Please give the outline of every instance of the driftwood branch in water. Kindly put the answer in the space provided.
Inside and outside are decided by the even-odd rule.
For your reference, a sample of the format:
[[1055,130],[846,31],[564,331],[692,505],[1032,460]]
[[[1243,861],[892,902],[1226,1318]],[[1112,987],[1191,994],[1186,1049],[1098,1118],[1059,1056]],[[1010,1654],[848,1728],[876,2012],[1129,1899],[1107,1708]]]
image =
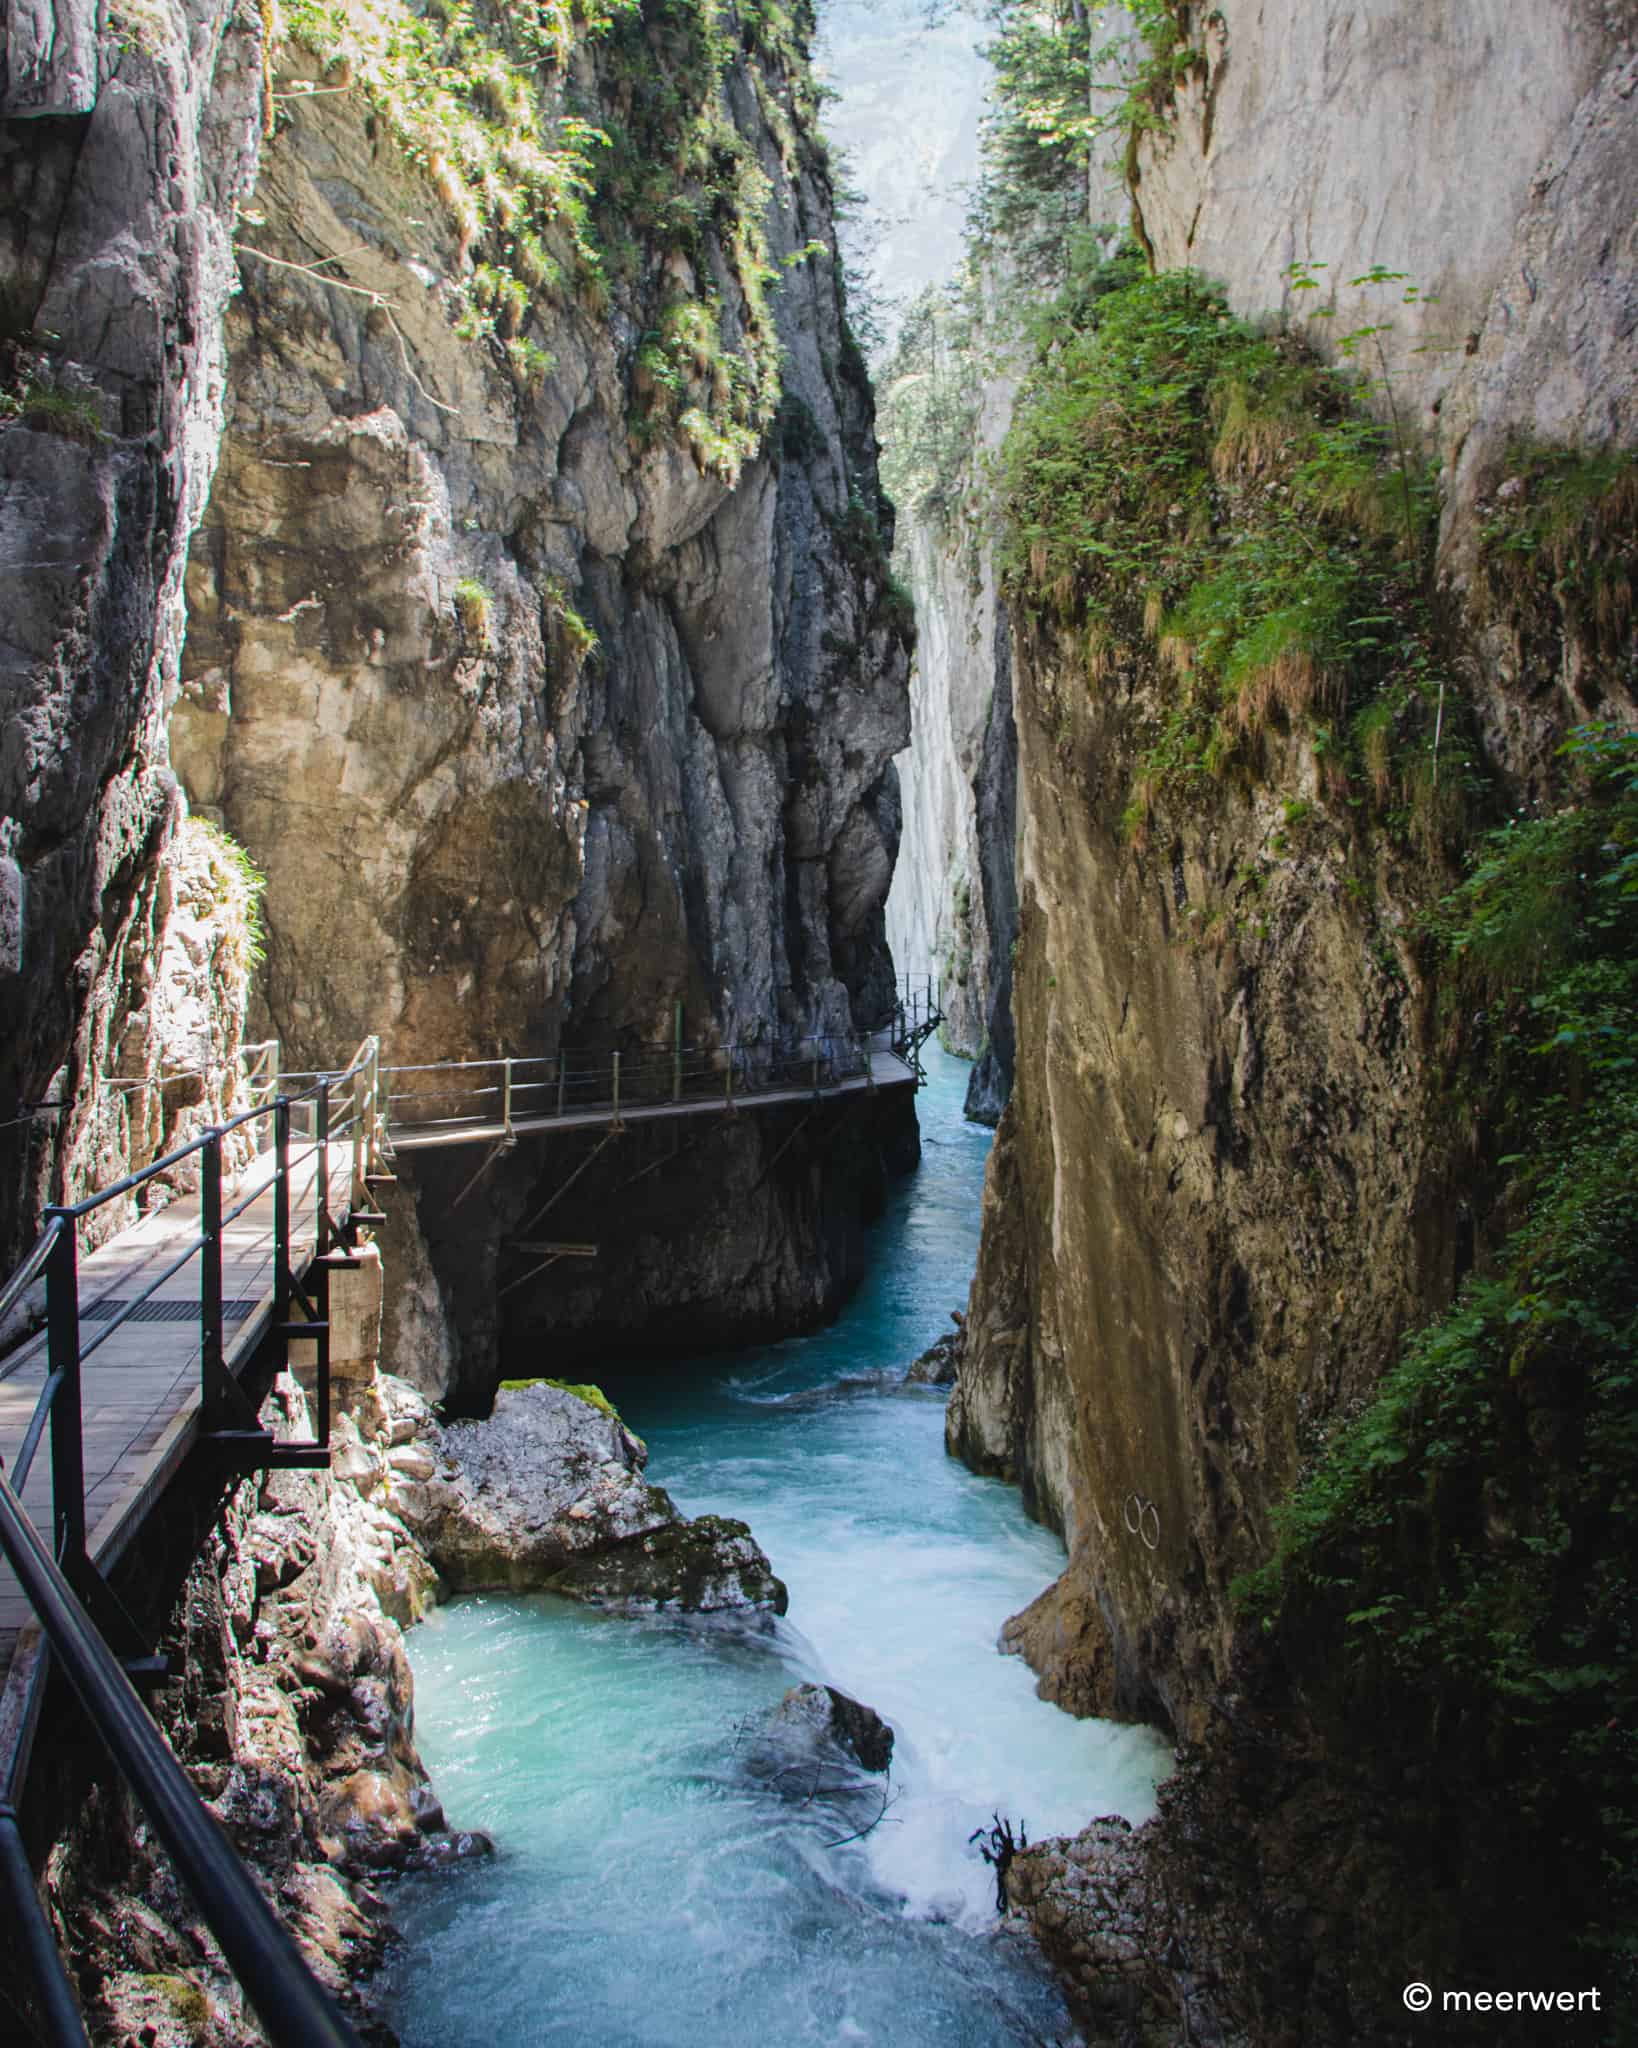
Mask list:
[[892,1789],[890,1775],[884,1784],[882,1805],[874,1819],[864,1827],[848,1835],[825,1842],[822,1846],[833,1848],[845,1845],[864,1838],[883,1822],[892,1804],[896,1803],[899,1795]]
[[996,1870],[997,1913],[1008,1911],[1007,1872],[1016,1854],[1028,1848],[1027,1827],[1022,1821],[1015,1839],[1010,1821],[1005,1820],[997,1813],[993,1813],[991,1829],[978,1828],[969,1838],[969,1845],[979,1844],[982,1858]]

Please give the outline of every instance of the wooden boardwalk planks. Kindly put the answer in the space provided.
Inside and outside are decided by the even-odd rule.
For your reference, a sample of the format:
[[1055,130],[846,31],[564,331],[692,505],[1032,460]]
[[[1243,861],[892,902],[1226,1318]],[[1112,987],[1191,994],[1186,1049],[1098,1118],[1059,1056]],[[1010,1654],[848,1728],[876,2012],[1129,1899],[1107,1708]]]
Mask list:
[[[115,1307],[140,1295],[199,1231],[199,1198],[187,1195],[128,1229],[78,1262],[82,1352],[82,1405],[88,1551],[105,1571],[117,1559],[185,1456],[197,1430],[200,1399],[199,1258],[197,1252],[157,1287],[144,1313],[102,1338]],[[237,1310],[224,1331],[226,1363],[236,1373],[255,1349],[271,1315],[273,1272],[273,1157],[264,1152],[246,1170],[225,1208],[253,1199],[223,1230],[223,1293]],[[30,1611],[8,1566],[0,1560],[0,1781],[9,1762],[6,1745],[22,1712],[16,1694],[33,1652],[20,1639],[33,1633]],[[44,1331],[0,1361],[0,1455],[13,1462],[48,1372]],[[292,1264],[299,1276],[314,1251],[317,1160],[310,1150],[291,1170]],[[49,1533],[52,1507],[49,1432],[29,1473],[23,1498],[39,1529]],[[351,1185],[352,1148],[338,1144],[330,1161],[332,1214],[345,1214]]]

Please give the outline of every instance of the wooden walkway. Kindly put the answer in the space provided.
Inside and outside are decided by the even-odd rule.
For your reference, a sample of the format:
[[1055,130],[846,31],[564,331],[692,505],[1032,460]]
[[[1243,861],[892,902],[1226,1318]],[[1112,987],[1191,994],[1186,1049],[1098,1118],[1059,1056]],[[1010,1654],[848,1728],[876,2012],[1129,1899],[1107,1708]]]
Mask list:
[[917,1087],[916,1075],[909,1064],[892,1051],[877,1049],[870,1053],[870,1072],[820,1084],[819,1088],[798,1085],[742,1090],[730,1100],[724,1094],[686,1095],[680,1100],[622,1103],[618,1108],[610,1101],[568,1108],[563,1113],[523,1114],[504,1122],[489,1116],[456,1117],[442,1120],[389,1122],[387,1135],[391,1151],[399,1153],[563,1131],[607,1127],[617,1119],[623,1124],[688,1117],[715,1116],[891,1090]]
[[[101,1344],[98,1329],[145,1288],[200,1228],[199,1198],[190,1195],[143,1219],[78,1262],[82,1353],[82,1404],[88,1553],[106,1576],[194,1444],[200,1412],[200,1266],[197,1252],[160,1284],[148,1302]],[[259,1154],[240,1179],[233,1200],[264,1190],[222,1232],[225,1364],[236,1376],[258,1347],[271,1320],[273,1271],[273,1155]],[[0,1558],[0,1785],[20,1744],[26,1747],[38,1632],[8,1565]],[[0,1455],[12,1464],[48,1373],[44,1331],[0,1360]],[[313,1254],[317,1160],[310,1155],[291,1169],[292,1268],[302,1276]],[[22,1497],[38,1528],[49,1531],[52,1513],[49,1439],[35,1458]],[[347,1211],[352,1169],[351,1148],[338,1145],[330,1163],[333,1213]]]

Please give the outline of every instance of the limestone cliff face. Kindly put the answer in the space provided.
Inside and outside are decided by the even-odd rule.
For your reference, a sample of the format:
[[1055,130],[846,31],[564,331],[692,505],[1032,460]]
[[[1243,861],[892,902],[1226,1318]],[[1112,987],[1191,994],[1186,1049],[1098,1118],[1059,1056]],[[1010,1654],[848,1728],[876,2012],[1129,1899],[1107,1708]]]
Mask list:
[[[1017,383],[1009,373],[992,374],[976,385],[956,478],[942,480],[936,503],[929,502],[916,453],[915,387],[939,375],[936,340],[932,371],[898,358],[911,404],[900,408],[889,371],[887,432],[906,444],[890,451],[904,474],[900,558],[916,602],[919,631],[911,682],[911,746],[897,761],[903,816],[901,851],[887,902],[888,941],[900,971],[938,977],[945,1020],[941,1035],[948,1048],[974,1059],[967,1114],[993,1125],[1011,1085],[1011,947],[1017,931],[1014,860],[1016,751],[1012,722],[1010,633],[993,555],[977,512],[987,495],[984,473],[1005,435]],[[970,341],[956,359],[978,358],[982,344]]]
[[[1487,1216],[1481,1137],[1437,1111],[1438,1024],[1403,925],[1429,883],[1383,843],[1367,884],[1344,885],[1343,833],[1289,829],[1325,804],[1325,764],[1295,731],[1278,740],[1254,788],[1230,785],[1134,842],[1121,810],[1166,687],[1139,664],[1088,690],[1082,649],[1032,629],[1014,634],[1020,821],[1017,1082],[991,1164],[982,1248],[949,1441],[976,1465],[1017,1475],[1036,1511],[1064,1531],[1071,1562],[1055,1594],[1024,1617],[1014,1637],[1066,1704],[1156,1716],[1193,1735],[1230,1669],[1230,1578],[1268,1553],[1271,1511],[1331,1426],[1372,1387],[1406,1327],[1444,1301],[1498,1219]],[[1345,285],[1379,263],[1438,295],[1436,308],[1392,303],[1382,370],[1395,401],[1445,454],[1441,561],[1473,717],[1493,768],[1516,798],[1536,787],[1566,726],[1589,710],[1632,721],[1630,652],[1596,661],[1549,601],[1545,628],[1498,607],[1475,564],[1520,444],[1565,437],[1591,448],[1630,438],[1632,15],[1628,8],[1560,10],[1538,21],[1510,9],[1264,5],[1225,3],[1196,37],[1205,60],[1181,87],[1174,129],[1146,138],[1137,159],[1136,212],[1159,261],[1225,279],[1234,309],[1251,316],[1335,297],[1337,320],[1308,322],[1311,338],[1370,313],[1370,288]],[[1324,263],[1342,290],[1285,298],[1291,262]],[[1453,352],[1411,353],[1455,331]]]
[[[0,875],[0,992],[7,1003],[6,1216],[20,1233],[41,1201],[142,1155],[88,1077],[143,1067],[161,857],[186,808],[229,826],[267,876],[267,948],[252,1028],[282,1040],[286,1069],[339,1063],[372,1031],[397,1062],[668,1043],[679,1004],[690,1043],[767,1046],[877,1026],[892,1004],[882,909],[899,827],[892,757],[904,746],[908,626],[886,576],[892,517],[877,488],[869,387],[842,313],[825,154],[814,134],[801,21],[594,24],[520,71],[503,49],[468,49],[440,142],[404,128],[424,102],[363,9],[338,26],[293,15],[280,49],[208,6],[98,27],[65,4],[10,23],[2,173],[13,201],[0,424],[12,630]],[[715,1249],[691,1262],[683,1233],[613,1248],[578,1316],[640,1331],[670,1304],[712,1304],[724,1332],[822,1316],[849,1282],[880,1170],[879,1133],[774,1130],[745,1119],[666,1182],[668,1212],[698,1222]],[[492,1377],[495,1238],[579,1162],[510,1160],[430,1255],[407,1181],[395,1204],[405,1274],[398,1360],[427,1386]],[[606,191],[577,196],[599,149],[618,161]],[[551,221],[536,234],[515,207],[549,190]],[[34,1102],[74,1100],[60,1124],[26,1120]],[[602,1175],[602,1199],[638,1164]]]
[[[253,181],[260,135],[259,24],[212,0],[153,8],[109,30],[96,10],[67,0],[55,7],[9,9],[0,82],[0,192],[7,225],[0,253],[5,335],[0,341],[0,603],[6,619],[0,676],[0,1243],[13,1244],[41,1200],[78,1192],[84,1160],[116,1176],[127,1159],[119,1113],[86,1084],[119,1064],[109,1024],[142,1006],[158,859],[180,815],[165,752],[164,719],[177,685],[185,550],[211,480],[224,393],[220,316],[235,279],[228,241],[233,206]],[[35,1104],[69,1098],[71,1114],[28,1119]]]
[[[669,1044],[677,1004],[689,1043],[777,1042],[877,1025],[892,1000],[881,913],[898,832],[891,758],[905,743],[906,641],[885,586],[889,515],[876,490],[869,390],[845,327],[836,278],[828,176],[777,58],[738,54],[715,87],[741,149],[761,174],[783,392],[780,422],[744,462],[709,461],[654,414],[650,345],[682,293],[714,281],[729,342],[759,317],[713,229],[694,261],[657,239],[612,301],[565,289],[536,298],[526,326],[536,368],[456,332],[444,301],[472,264],[439,196],[345,92],[298,97],[266,154],[242,292],[229,318],[230,414],[217,485],[192,560],[187,668],[171,744],[192,800],[224,819],[269,875],[264,1019],[295,1067],[336,1060],[377,1031],[394,1063]],[[765,1172],[782,1137],[748,1121],[665,1189],[707,1247],[695,1259],[686,1225],[648,1248],[610,1242],[579,1313],[637,1331],[668,1306],[746,1286],[745,1317],[763,1327],[820,1313],[848,1278],[816,1219],[861,1164],[831,1174],[804,1141],[783,1181]],[[451,1370],[479,1392],[494,1342],[494,1222],[518,1219],[579,1162],[560,1151],[507,1161],[452,1234],[443,1215],[479,1157],[427,1177],[434,1282],[450,1300],[466,1363],[451,1362],[423,1314],[394,1361],[429,1385]],[[579,93],[617,113],[634,89],[594,47],[576,59]],[[581,1190],[593,1203],[634,1169],[628,1156]],[[743,1197],[732,1219],[716,1212],[725,1183]],[[664,77],[660,40],[640,58]]]
[[[1526,14],[1502,0],[1442,11],[1404,0],[1313,6],[1301,0],[1226,0],[1193,30],[1202,61],[1179,86],[1169,126],[1143,141],[1132,191],[1134,219],[1163,269],[1191,265],[1224,285],[1237,312],[1280,315],[1322,352],[1349,331],[1386,321],[1382,343],[1367,342],[1363,359],[1415,432],[1440,449],[1447,479],[1441,566],[1458,594],[1469,595],[1484,508],[1519,444],[1599,445],[1629,437],[1637,370],[1631,345],[1634,259],[1638,244],[1629,195],[1638,12],[1628,0]],[[1533,775],[1564,721],[1586,711],[1573,656],[1545,699],[1504,632],[1479,635],[1474,662],[1487,683],[1488,743],[1519,774]],[[1360,283],[1375,266],[1402,277],[1410,293]],[[1319,289],[1298,289],[1290,266],[1312,266]]]

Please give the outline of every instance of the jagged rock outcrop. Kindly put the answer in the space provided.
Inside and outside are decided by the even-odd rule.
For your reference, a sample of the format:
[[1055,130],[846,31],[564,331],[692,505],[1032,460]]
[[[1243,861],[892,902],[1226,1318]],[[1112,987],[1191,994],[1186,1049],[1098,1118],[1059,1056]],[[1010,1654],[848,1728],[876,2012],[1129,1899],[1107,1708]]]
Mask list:
[[[233,210],[254,181],[261,128],[260,17],[205,0],[143,12],[141,28],[111,34],[92,8],[63,1],[9,10],[0,98],[0,206],[9,224],[0,258],[0,606],[8,621],[0,668],[5,717],[0,762],[0,1246],[12,1246],[42,1200],[72,1196],[87,1158],[114,1178],[123,1168],[116,1120],[87,1084],[113,1051],[103,1032],[109,1015],[138,1005],[124,978],[128,958],[153,966],[146,935],[157,863],[177,817],[163,725],[176,686],[182,631],[181,587],[188,542],[211,481],[225,389],[220,315],[235,282],[229,243]],[[34,1104],[70,1100],[62,1118],[28,1118]]]
[[905,1374],[905,1383],[936,1386],[953,1385],[956,1380],[965,1339],[964,1320],[959,1312],[951,1312],[957,1328],[939,1338],[912,1362]]
[[770,1716],[762,1745],[761,1764],[777,1758],[783,1769],[799,1759],[821,1760],[827,1752],[844,1757],[868,1772],[885,1772],[890,1769],[894,1745],[894,1731],[873,1709],[834,1688],[806,1682],[788,1690]]
[[[394,1458],[391,1496],[396,1512],[423,1544],[445,1583],[453,1592],[549,1590],[627,1612],[785,1612],[788,1596],[745,1524],[715,1516],[683,1519],[665,1491],[642,1478],[647,1449],[605,1404],[559,1386],[538,1382],[500,1388],[488,1420],[438,1426],[422,1415],[414,1450]],[[414,1405],[408,1389],[395,1392],[400,1414]]]

